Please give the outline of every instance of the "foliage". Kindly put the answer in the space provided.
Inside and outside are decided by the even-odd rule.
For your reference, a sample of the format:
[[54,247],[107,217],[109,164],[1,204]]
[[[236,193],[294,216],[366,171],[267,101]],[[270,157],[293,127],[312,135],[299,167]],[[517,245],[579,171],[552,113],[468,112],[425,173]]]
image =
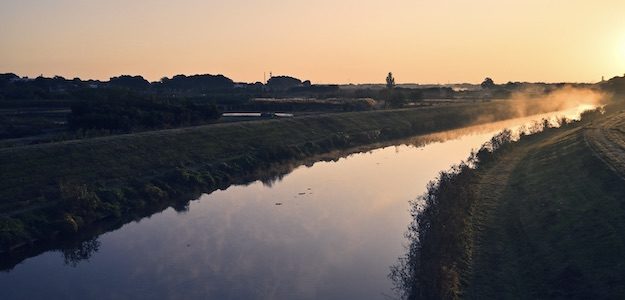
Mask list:
[[[62,205],[67,212],[79,215],[89,215],[96,210],[100,203],[100,200],[92,188],[89,187],[85,184],[70,183],[66,182],[61,182],[59,185],[60,195],[63,205]],[[73,216],[66,216],[66,220],[71,223],[72,223]]]
[[150,83],[141,76],[122,75],[118,77],[111,77],[108,84],[112,86],[132,89],[145,89],[149,87]]
[[390,100],[390,106],[394,108],[399,108],[403,107],[406,103],[406,96],[403,94],[405,93],[397,92],[394,89],[391,93]]
[[0,253],[2,249],[6,249],[16,244],[22,243],[30,238],[28,231],[25,227],[24,223],[18,219],[7,217],[0,217]]
[[484,79],[484,81],[479,85],[484,89],[491,89],[497,86],[495,84],[494,81],[490,78],[488,77]]
[[147,129],[168,128],[200,124],[217,119],[220,115],[215,106],[208,104],[198,104],[188,101],[175,99],[163,100],[155,100],[138,97],[130,97],[106,101],[83,101],[73,104],[71,114],[68,118],[68,124],[71,130],[105,129],[117,132],[129,132],[141,129]]
[[158,84],[157,82],[157,87],[160,88],[176,90],[195,90],[204,91],[217,90],[232,89],[235,83],[230,79],[222,75],[202,74],[204,75],[194,75],[190,76],[180,75],[173,76],[171,79],[166,77],[162,78]]
[[287,76],[273,76],[267,81],[267,85],[270,89],[275,90],[287,90],[295,87],[299,87],[302,86],[302,81],[299,79],[293,77]]
[[386,88],[390,90],[394,88],[395,86],[395,80],[393,76],[392,72],[389,72],[386,78]]
[[467,229],[471,217],[469,213],[476,200],[474,191],[470,189],[476,175],[476,170],[470,166],[479,161],[482,166],[492,160],[496,151],[512,142],[512,136],[510,130],[505,130],[499,134],[495,136],[478,151],[469,157],[468,162],[452,167],[448,172],[441,172],[436,180],[429,183],[425,194],[412,203],[411,213],[413,220],[406,235],[411,242],[408,247],[406,256],[400,258],[398,263],[392,267],[389,276],[396,285],[397,289],[405,298],[414,299],[460,299],[461,285],[461,275],[467,271],[470,258],[466,250],[471,247]]

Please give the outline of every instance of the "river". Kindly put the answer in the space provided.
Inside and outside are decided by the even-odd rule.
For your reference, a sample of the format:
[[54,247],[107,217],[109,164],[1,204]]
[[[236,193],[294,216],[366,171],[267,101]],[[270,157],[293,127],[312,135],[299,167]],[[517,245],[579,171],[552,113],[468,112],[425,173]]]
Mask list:
[[[0,299],[152,299],[163,298],[186,299],[395,299],[392,282],[387,278],[390,268],[402,254],[407,241],[403,235],[410,221],[409,202],[425,192],[426,184],[444,170],[468,157],[472,149],[476,149],[502,129],[517,127],[546,117],[541,115],[411,138],[364,152],[355,153],[334,161],[320,161],[308,166],[301,166],[275,182],[256,182],[243,186],[234,186],[202,196],[191,202],[186,210],[167,209],[162,212],[125,225],[119,229],[101,235],[71,251],[50,251],[25,260],[12,269],[0,273]],[[571,117],[579,114],[580,109],[557,113]]]

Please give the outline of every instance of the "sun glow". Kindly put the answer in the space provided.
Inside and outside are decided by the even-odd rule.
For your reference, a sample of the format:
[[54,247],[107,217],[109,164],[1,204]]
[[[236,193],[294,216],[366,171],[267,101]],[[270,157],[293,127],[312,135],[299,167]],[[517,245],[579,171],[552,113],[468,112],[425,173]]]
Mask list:
[[1,29],[0,72],[14,72],[24,76],[55,76],[107,79],[120,74],[138,74],[152,80],[177,74],[220,73],[239,81],[251,82],[262,81],[263,73],[288,74],[318,83],[359,83],[382,82],[387,71],[393,71],[400,83],[480,82],[487,76],[497,81],[594,82],[625,72],[625,39],[615,42],[618,28],[625,28],[625,21],[620,14],[625,8],[625,0],[605,0],[600,5],[591,1],[551,1],[531,0],[520,2],[487,0],[475,1],[417,1],[399,0],[390,5],[374,0],[316,1],[209,1],[182,0],[177,2],[139,0],[130,2],[118,0],[67,1],[4,0],[0,6]]

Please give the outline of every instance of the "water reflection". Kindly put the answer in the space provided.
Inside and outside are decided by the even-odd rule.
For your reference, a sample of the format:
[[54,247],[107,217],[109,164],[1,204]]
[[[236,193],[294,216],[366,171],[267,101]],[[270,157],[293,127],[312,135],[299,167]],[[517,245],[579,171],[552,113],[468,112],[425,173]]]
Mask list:
[[387,279],[388,268],[404,250],[402,246],[407,241],[401,236],[410,220],[408,201],[423,193],[427,182],[443,170],[467,157],[468,153],[504,127],[526,123],[528,119],[523,119],[415,137],[410,139],[337,152],[280,165],[246,179],[249,184],[234,186],[199,197],[198,201],[187,202],[109,232],[65,250],[61,258],[58,253],[46,252],[23,262],[9,272],[0,274],[0,299],[23,298],[136,298],[305,299],[385,298],[392,296],[392,283]]
[[82,261],[88,261],[99,249],[101,243],[95,237],[86,241],[71,244],[61,249],[65,264],[70,266],[75,267]]

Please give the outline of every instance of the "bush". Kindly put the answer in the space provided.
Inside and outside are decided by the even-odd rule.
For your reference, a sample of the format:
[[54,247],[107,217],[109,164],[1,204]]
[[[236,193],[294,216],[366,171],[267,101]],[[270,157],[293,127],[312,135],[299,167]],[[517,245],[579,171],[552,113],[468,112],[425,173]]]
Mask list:
[[109,130],[115,132],[128,132],[145,129],[156,129],[195,125],[218,119],[221,115],[214,104],[196,104],[189,101],[177,99],[151,99],[126,95],[119,99],[113,99],[98,101],[83,101],[73,104],[71,108],[72,112],[68,118],[68,125],[73,131],[84,130]]
[[12,218],[4,217],[0,217],[0,249],[4,249],[6,250],[12,245],[17,242],[28,240],[28,235],[25,230],[24,225],[21,221]]
[[62,203],[63,203],[62,207],[69,212],[81,216],[92,216],[98,207],[100,201],[96,193],[85,184],[80,184],[63,182],[59,184]]
[[145,193],[149,199],[156,202],[165,200],[168,198],[168,194],[160,188],[150,183],[149,183],[145,185],[144,190]]

